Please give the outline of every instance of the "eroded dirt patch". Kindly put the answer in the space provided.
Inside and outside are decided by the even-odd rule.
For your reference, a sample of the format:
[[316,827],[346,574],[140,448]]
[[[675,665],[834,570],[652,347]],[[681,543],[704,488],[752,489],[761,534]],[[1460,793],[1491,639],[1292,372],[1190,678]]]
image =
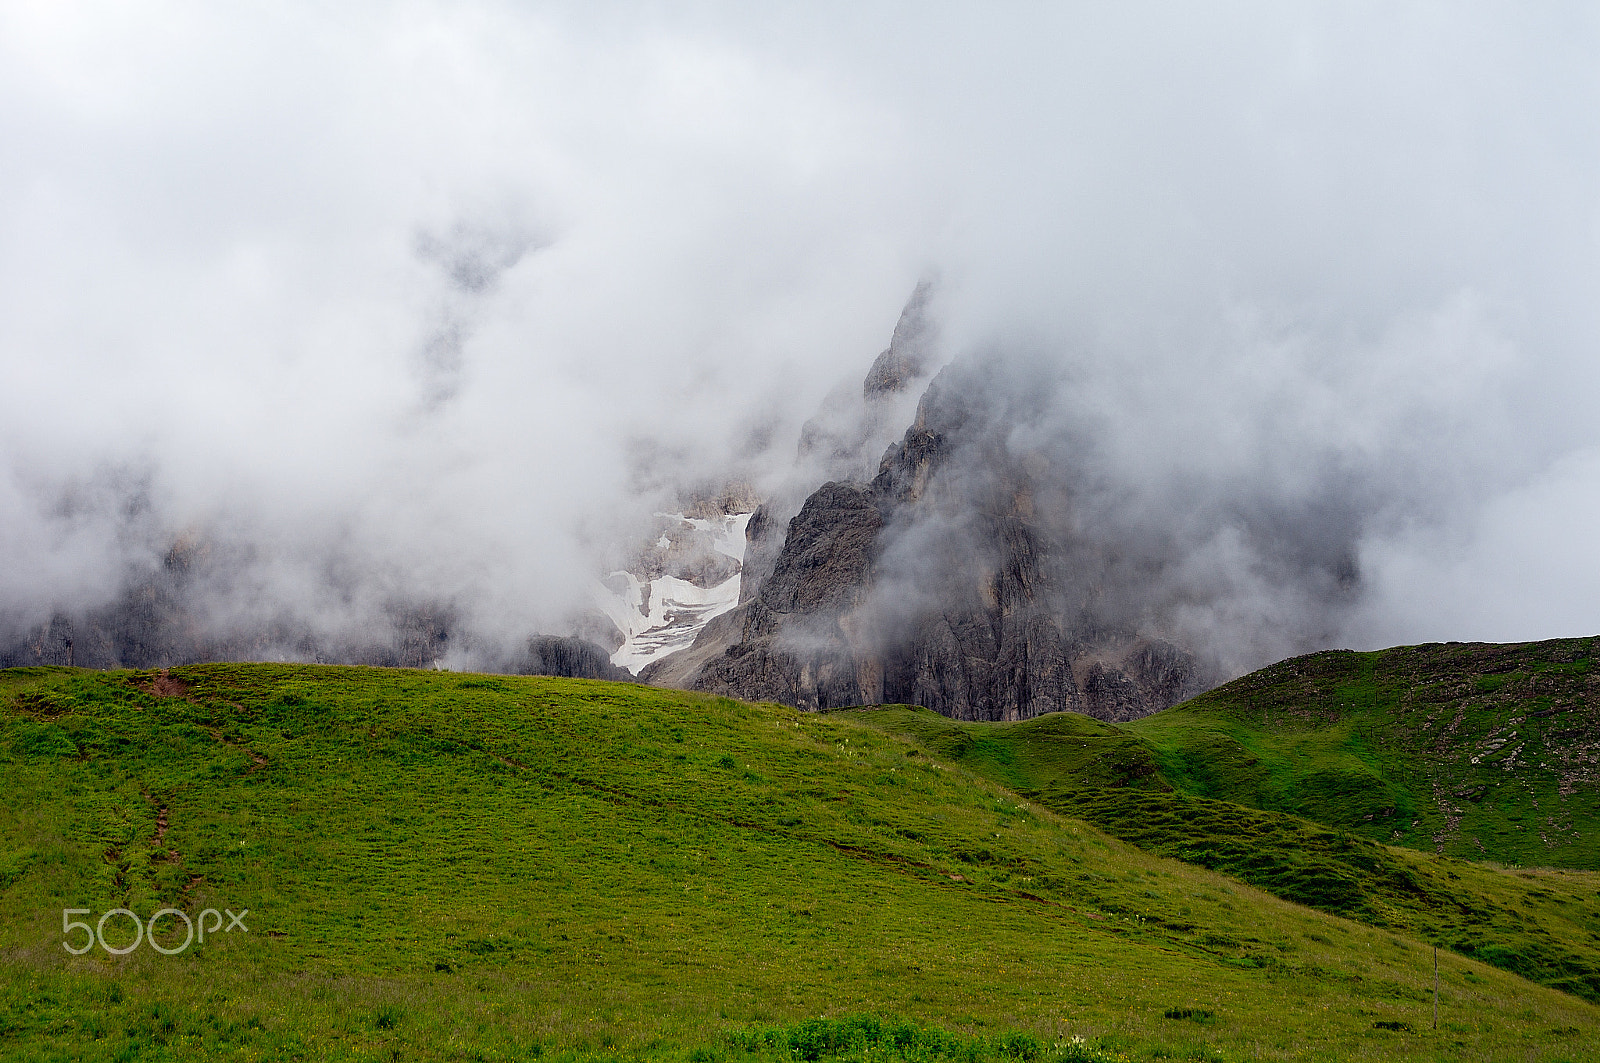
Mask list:
[[142,692],[162,697],[187,697],[191,688],[189,684],[170,675],[169,669],[161,669],[156,675],[142,679],[128,679],[129,685]]
[[186,697],[190,689],[190,685],[171,676],[167,669],[162,669],[151,683],[152,692],[165,697]]

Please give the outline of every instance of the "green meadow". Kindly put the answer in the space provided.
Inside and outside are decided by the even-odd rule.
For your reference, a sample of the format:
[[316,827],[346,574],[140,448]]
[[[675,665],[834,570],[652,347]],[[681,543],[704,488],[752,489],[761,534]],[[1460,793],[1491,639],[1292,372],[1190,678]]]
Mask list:
[[1292,901],[1413,936],[1600,1003],[1600,692],[1600,672],[1590,672],[1593,638],[1520,645],[1437,644],[1364,653],[1333,651],[1285,661],[1151,717],[1119,726],[1068,713],[1012,724],[963,724],[914,707],[894,706],[849,713],[1065,815],[1082,819],[1144,849],[1224,872]]
[[1129,725],[1128,731],[1148,743],[1164,776],[1185,792],[1303,816],[1372,839],[1465,858],[1513,865],[1600,869],[1600,671],[1592,668],[1595,638],[1514,645],[1436,644],[1362,653],[1335,651],[1289,660],[1249,675],[1166,712]]
[[[1027,725],[956,725],[921,710],[812,714],[636,685],[415,671],[241,664],[175,668],[168,674],[18,668],[0,673],[0,1057],[30,1059],[1573,1060],[1600,1058],[1600,1011],[1575,981],[1536,965],[1521,974],[1501,955],[1439,950],[1439,1028],[1433,1029],[1433,902],[1409,910],[1362,883],[1359,903],[1311,906],[1156,834],[1126,841],[1148,809],[1112,800],[1178,795],[1212,811],[1220,851],[1252,829],[1229,820],[1264,812],[1239,797],[1179,789],[1158,729],[1112,728],[1067,715]],[[1346,825],[1264,810],[1487,900],[1508,942],[1549,944],[1539,963],[1590,963],[1600,875],[1511,870],[1377,844]],[[62,927],[121,909],[244,912],[244,926],[185,944],[185,926],[173,915],[121,956]],[[135,941],[132,921],[115,914],[101,928],[110,949]]]

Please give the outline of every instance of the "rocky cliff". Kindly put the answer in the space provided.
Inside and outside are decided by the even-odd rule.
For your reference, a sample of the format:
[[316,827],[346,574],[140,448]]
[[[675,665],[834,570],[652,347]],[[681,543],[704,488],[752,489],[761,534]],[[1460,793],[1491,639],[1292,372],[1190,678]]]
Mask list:
[[631,674],[612,664],[606,651],[594,643],[577,637],[537,636],[529,641],[523,658],[516,669],[517,674],[530,675],[543,675],[616,681],[631,681]]
[[[1067,709],[1117,721],[1148,714],[1205,689],[1213,675],[1190,653],[1101,614],[1071,568],[1071,545],[1059,541],[1034,502],[1041,486],[1027,455],[1004,443],[993,408],[975,402],[969,367],[950,367],[927,388],[909,430],[887,448],[871,481],[831,480],[812,493],[778,538],[775,522],[760,512],[750,525],[750,555],[771,554],[770,573],[758,583],[748,577],[742,604],[722,626],[705,632],[681,663],[663,665],[645,678],[739,697],[774,700],[812,709],[887,702],[916,703],[963,720],[1015,720]],[[867,383],[881,377],[881,357]]]
[[972,351],[927,376],[939,359],[928,287],[920,285],[860,387],[838,387],[800,437],[793,478],[766,499],[750,520],[739,606],[703,631],[693,646],[641,674],[650,681],[816,708],[887,702],[917,703],[962,720],[1014,720],[1067,709],[1114,721],[1144,716],[1270,661],[1326,646],[1361,589],[1356,550],[1362,530],[1349,485],[1336,476],[1310,478],[1288,498],[1225,472],[1210,480],[1203,460],[1171,464],[1107,451],[1103,410],[1060,351],[1034,356],[1025,347]]

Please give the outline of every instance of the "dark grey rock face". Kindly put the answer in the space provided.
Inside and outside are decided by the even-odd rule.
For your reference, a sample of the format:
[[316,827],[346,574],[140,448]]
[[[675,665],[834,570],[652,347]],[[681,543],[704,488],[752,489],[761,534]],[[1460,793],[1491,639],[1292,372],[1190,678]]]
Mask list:
[[853,605],[862,592],[869,573],[875,539],[884,521],[876,492],[869,484],[830,482],[814,492],[790,524],[784,547],[758,598],[764,611],[784,615],[806,615]]
[[523,659],[519,661],[514,673],[524,675],[537,675],[617,681],[632,681],[633,677],[624,670],[612,664],[606,651],[594,643],[575,637],[537,636],[529,641]]
[[753,598],[773,572],[784,544],[786,528],[776,515],[774,503],[764,503],[755,509],[746,528],[746,545],[740,585],[740,601],[741,605]]
[[756,700],[772,700],[812,709],[863,704],[882,687],[862,673],[858,641],[848,625],[869,588],[875,540],[883,522],[876,492],[866,483],[831,482],[816,490],[791,522],[772,572],[755,597],[739,607],[744,616],[737,642],[720,655],[711,657],[687,683],[693,687]]
[[[212,661],[290,660],[312,663],[341,663],[412,668],[435,668],[461,638],[459,618],[445,606],[397,606],[370,640],[329,642],[286,622],[230,636],[203,623],[204,603],[193,599],[184,580],[170,568],[130,588],[120,599],[105,608],[73,618],[60,614],[19,641],[0,648],[0,666],[61,665],[95,668],[157,668]],[[607,650],[583,638],[537,636],[529,641],[520,656],[496,656],[479,651],[486,671],[628,681],[633,677],[611,664]]]
[[1086,659],[1080,665],[1082,694],[1086,713],[1101,719],[1118,722],[1136,719],[1150,713],[1149,705],[1172,705],[1210,686],[1193,656],[1168,643],[1157,640],[1141,640],[1126,649],[1119,663],[1113,664],[1097,659]]
[[102,655],[79,647],[81,638],[69,618],[58,614],[17,644],[0,651],[0,667],[13,667],[29,665],[52,666],[77,666],[80,660],[90,660]]
[[184,537],[170,547],[148,571],[130,574],[116,597],[99,608],[58,614],[34,630],[0,644],[0,667],[42,664],[67,664],[91,668],[157,668],[212,661],[291,661],[427,668],[434,666],[461,641],[459,617],[448,605],[423,601],[394,601],[365,629],[347,629],[334,638],[317,631],[305,620],[287,616],[233,620],[216,604],[251,559],[246,552]]
[[306,638],[282,624],[268,625],[246,634],[229,632],[210,623],[205,604],[195,592],[195,581],[219,563],[206,545],[183,540],[172,546],[152,569],[129,580],[112,602],[92,610],[57,614],[42,625],[0,647],[0,667],[53,664],[93,668],[162,667],[211,660],[272,659],[262,652],[266,647],[299,646]]
[[933,332],[928,312],[928,304],[932,289],[931,281],[924,280],[916,286],[898,321],[889,346],[875,360],[863,382],[863,397],[868,403],[885,396],[906,391],[927,375],[930,368],[928,348]]
[[[923,588],[931,595],[924,606],[897,617],[877,599],[887,524],[897,509],[887,477],[872,485],[831,483],[818,490],[791,524],[772,577],[745,607],[740,631],[708,631],[691,670],[650,674],[644,678],[756,700],[772,700],[810,709],[890,702],[919,704],[951,717],[974,720],[1016,720],[1067,709],[1117,721],[1147,715],[1204,689],[1200,669],[1189,655],[1169,645],[1118,635],[1097,642],[1067,636],[1042,595],[1049,581],[1033,530],[1015,516],[989,519],[991,554],[974,557],[942,585]],[[1081,685],[1073,664],[1083,661]]]
[[0,649],[0,668],[33,665],[72,665],[91,668],[159,668],[214,661],[290,661],[420,668],[435,667],[458,639],[456,619],[450,610],[428,607],[395,607],[366,640],[348,636],[337,641],[320,637],[303,624],[287,620],[254,625],[240,632],[229,632],[225,625],[211,626],[204,603],[152,581],[137,584],[109,606],[74,616],[60,615]]

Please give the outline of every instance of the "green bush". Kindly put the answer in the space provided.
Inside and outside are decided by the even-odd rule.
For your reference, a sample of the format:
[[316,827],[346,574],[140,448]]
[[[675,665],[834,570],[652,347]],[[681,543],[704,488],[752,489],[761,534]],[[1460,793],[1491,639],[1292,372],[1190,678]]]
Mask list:
[[[807,1061],[838,1060],[847,1063],[1050,1063],[1109,1063],[1123,1058],[1079,1037],[1048,1047],[1032,1034],[1016,1030],[991,1038],[962,1036],[936,1028],[920,1027],[905,1021],[887,1021],[871,1016],[852,1016],[838,1019],[814,1018],[786,1027],[742,1030],[730,1033],[725,1040],[732,1050],[756,1057]],[[711,1063],[717,1057],[708,1050],[697,1049],[690,1053],[691,1063]]]

